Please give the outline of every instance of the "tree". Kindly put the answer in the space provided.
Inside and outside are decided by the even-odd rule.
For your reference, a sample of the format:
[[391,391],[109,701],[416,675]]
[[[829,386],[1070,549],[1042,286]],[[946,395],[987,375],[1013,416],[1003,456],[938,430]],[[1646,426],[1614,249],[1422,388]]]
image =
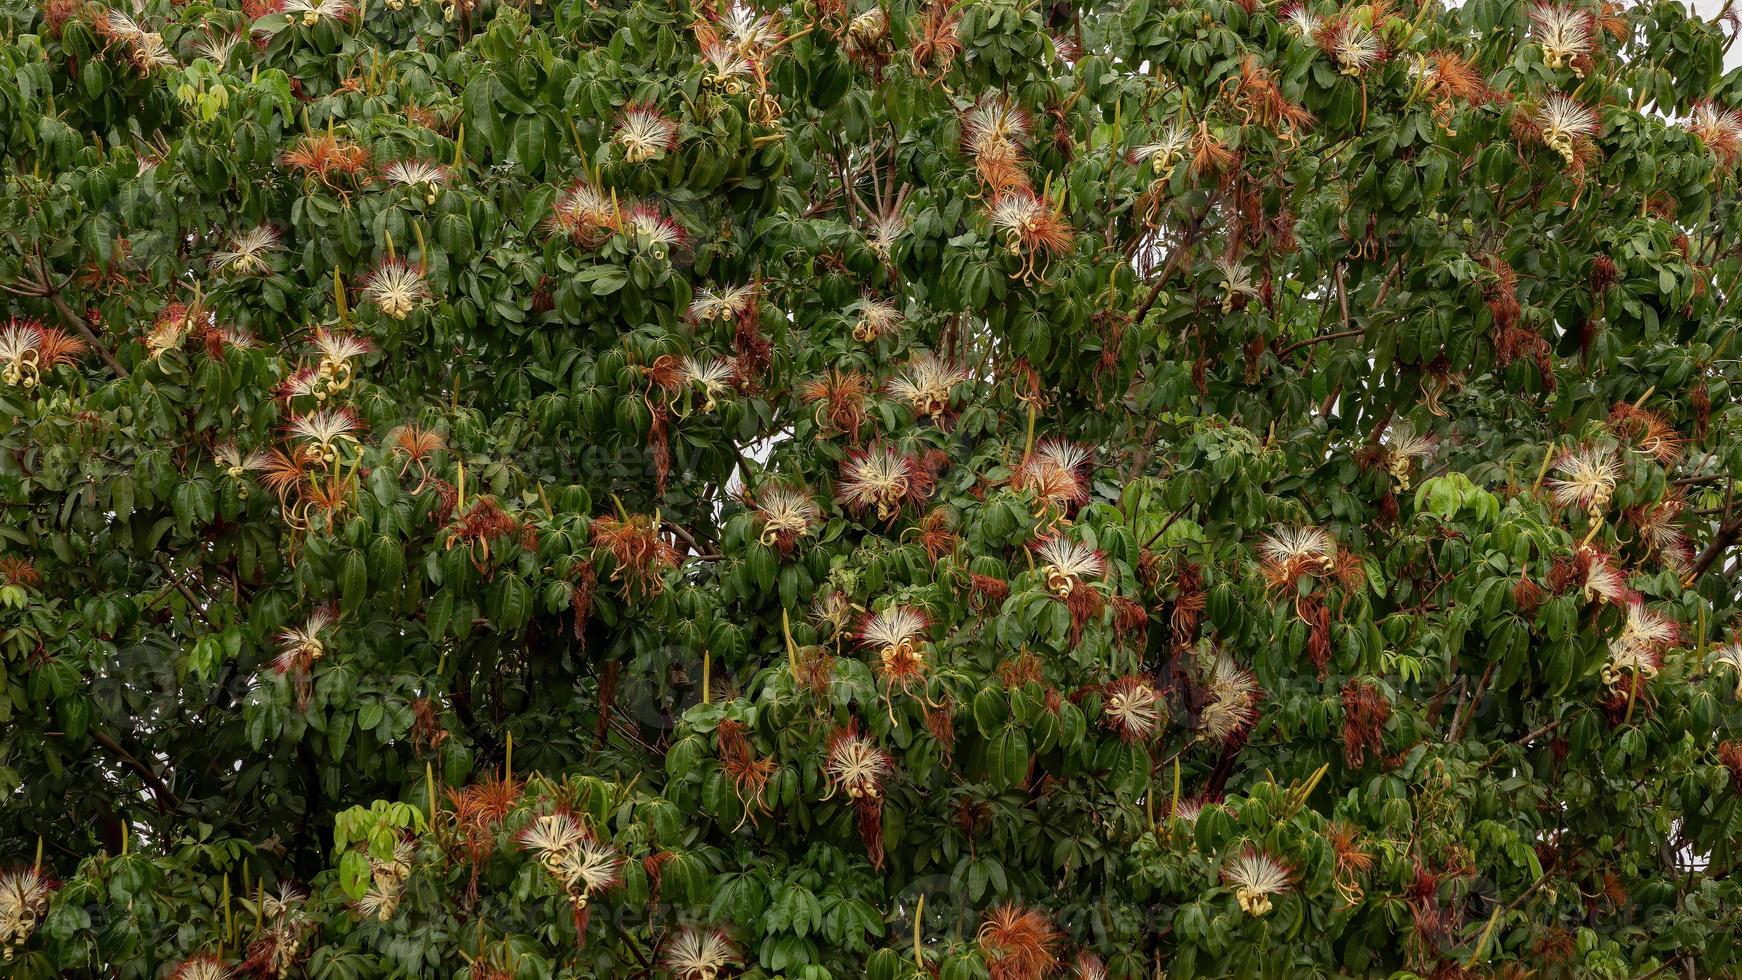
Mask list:
[[0,13],[0,282],[9,308],[0,353],[0,955],[16,977],[877,977],[1720,976],[1742,969],[1742,677],[1737,353],[1742,74],[1721,69],[1737,19],[1700,20],[1675,2],[1268,3],[1258,0],[1032,4],[1023,0],[810,0],[789,4],[454,0],[50,0]]

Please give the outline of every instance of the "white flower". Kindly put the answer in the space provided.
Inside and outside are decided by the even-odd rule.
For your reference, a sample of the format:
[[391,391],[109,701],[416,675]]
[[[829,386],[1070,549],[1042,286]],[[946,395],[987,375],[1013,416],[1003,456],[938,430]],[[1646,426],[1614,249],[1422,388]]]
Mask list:
[[1286,891],[1291,886],[1291,873],[1288,867],[1265,853],[1253,847],[1247,847],[1234,857],[1222,870],[1223,881],[1234,886],[1236,898],[1242,910],[1252,916],[1264,916],[1273,907],[1269,897]]

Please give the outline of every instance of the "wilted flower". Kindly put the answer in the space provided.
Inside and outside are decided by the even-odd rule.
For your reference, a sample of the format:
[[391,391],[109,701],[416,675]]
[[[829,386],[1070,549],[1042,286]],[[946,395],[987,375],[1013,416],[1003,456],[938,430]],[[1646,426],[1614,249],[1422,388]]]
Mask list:
[[649,599],[661,593],[664,587],[663,574],[676,566],[679,556],[677,551],[660,533],[653,517],[632,514],[621,519],[614,517],[599,517],[592,522],[592,537],[595,545],[614,559],[610,579],[624,582],[625,591]]
[[632,103],[625,107],[619,116],[613,140],[624,148],[624,157],[630,163],[641,163],[661,158],[678,145],[677,123],[659,111],[657,107],[647,103]]
[[1162,723],[1164,711],[1159,694],[1143,676],[1129,675],[1120,678],[1107,685],[1104,692],[1103,721],[1127,742],[1145,741],[1154,736]]
[[684,928],[666,943],[662,963],[679,980],[716,980],[727,967],[742,962],[740,951],[721,931]]
[[1286,892],[1292,884],[1292,873],[1290,868],[1261,850],[1248,846],[1230,860],[1221,870],[1224,883],[1234,886],[1235,896],[1242,910],[1251,916],[1263,916],[1272,909],[1271,896]]
[[860,428],[865,418],[865,401],[870,389],[869,379],[859,372],[831,369],[824,377],[805,382],[800,388],[800,396],[808,404],[816,404],[815,420],[819,428],[832,429],[846,433],[853,442],[858,442]]
[[327,132],[302,136],[290,150],[283,154],[282,161],[287,166],[301,171],[308,177],[329,185],[334,176],[346,176],[365,179],[369,164],[369,154],[363,148]]
[[1024,908],[1013,902],[1004,902],[990,910],[976,935],[977,943],[986,956],[988,970],[993,980],[1039,980],[1058,964],[1056,949],[1064,937],[1041,911]]
[[1652,458],[1662,465],[1669,466],[1681,460],[1685,447],[1685,442],[1669,421],[1657,412],[1621,401],[1611,412],[1609,419],[1612,430],[1634,451]]
[[231,237],[227,248],[214,253],[213,265],[216,270],[246,274],[257,274],[269,271],[267,256],[281,248],[281,236],[276,229],[268,225],[260,225]]
[[935,418],[944,414],[949,408],[951,388],[969,378],[967,372],[930,353],[921,353],[913,358],[888,384],[890,394],[907,402],[918,416]]

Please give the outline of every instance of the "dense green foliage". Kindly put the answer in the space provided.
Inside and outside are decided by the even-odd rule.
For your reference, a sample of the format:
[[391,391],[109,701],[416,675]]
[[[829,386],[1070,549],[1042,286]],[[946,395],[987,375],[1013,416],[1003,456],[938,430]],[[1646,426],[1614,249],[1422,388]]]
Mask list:
[[641,0],[243,0],[53,1],[0,14],[0,827],[0,971],[23,977],[895,977],[1716,976],[1742,965],[1742,597],[1731,551],[1742,531],[1738,345],[1740,76],[1721,72],[1735,23],[1700,21],[1674,1],[1574,6],[1158,0],[1096,5],[1015,0],[813,0],[763,9]]

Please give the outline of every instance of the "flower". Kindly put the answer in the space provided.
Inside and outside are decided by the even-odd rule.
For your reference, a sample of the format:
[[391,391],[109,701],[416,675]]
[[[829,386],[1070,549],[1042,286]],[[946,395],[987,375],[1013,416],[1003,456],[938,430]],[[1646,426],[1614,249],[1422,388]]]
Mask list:
[[665,946],[663,965],[679,980],[716,980],[724,969],[743,960],[738,948],[718,929],[701,930],[694,928],[683,928]]
[[608,890],[620,882],[624,858],[616,848],[585,833],[578,842],[561,856],[552,872],[579,907],[586,907],[592,894]]
[[1084,949],[1078,953],[1072,964],[1073,980],[1108,980],[1108,974],[1102,960],[1098,956]]
[[278,231],[270,225],[261,225],[232,236],[227,248],[214,253],[213,264],[215,270],[240,274],[258,274],[268,272],[267,256],[281,248],[281,237]]
[[308,440],[321,460],[331,465],[336,459],[338,445],[344,442],[357,443],[357,435],[364,427],[363,422],[348,408],[322,410],[293,418],[287,430],[292,437]]
[[641,163],[659,159],[678,145],[677,123],[649,103],[631,103],[623,109],[618,118],[614,141],[623,147],[625,159],[630,163]]
[[906,233],[907,221],[897,206],[870,216],[865,233],[868,245],[887,262],[894,247]]
[[1722,168],[1732,168],[1742,156],[1742,111],[1720,106],[1710,101],[1700,101],[1693,106],[1689,116],[1682,124],[1687,130],[1700,139]]
[[1236,741],[1247,733],[1257,718],[1257,704],[1261,692],[1255,674],[1239,666],[1228,652],[1221,651],[1199,662],[1199,683],[1205,697],[1198,719],[1198,729],[1203,738],[1225,745]]
[[441,188],[451,180],[451,173],[448,168],[442,165],[414,159],[391,162],[383,171],[383,176],[390,184],[405,187],[421,194],[427,204],[433,205]]
[[1162,722],[1164,712],[1159,695],[1143,676],[1129,675],[1119,678],[1106,686],[1103,713],[1103,721],[1126,742],[1146,741],[1157,732]]
[[373,303],[386,315],[396,320],[404,320],[418,307],[428,300],[430,295],[423,271],[401,260],[389,259],[380,264],[363,285],[364,298]]
[[1223,882],[1234,886],[1236,899],[1242,910],[1251,916],[1263,916],[1273,907],[1269,897],[1285,892],[1292,884],[1292,869],[1257,848],[1247,846],[1222,868]]
[[56,885],[37,870],[32,868],[0,874],[0,962],[11,962],[32,934],[45,911]]
[[850,312],[856,312],[852,332],[854,339],[863,343],[868,343],[894,332],[901,325],[903,318],[901,311],[892,303],[868,295],[863,297],[850,308]]
[[1064,937],[1042,912],[1024,908],[1015,902],[1004,902],[990,909],[976,936],[976,941],[985,955],[992,980],[1039,980],[1058,964],[1056,949]]
[[1330,37],[1329,51],[1337,61],[1341,75],[1359,76],[1380,58],[1382,51],[1381,41],[1371,30],[1352,20],[1344,20]]
[[613,562],[610,578],[623,583],[626,592],[647,599],[658,595],[664,590],[663,576],[666,571],[676,567],[679,556],[677,551],[660,533],[654,519],[645,515],[630,514],[621,519],[613,517],[597,517],[592,524],[592,539],[595,546],[610,556]]
[[541,815],[519,832],[516,839],[522,848],[534,852],[537,858],[547,871],[556,874],[570,851],[580,844],[585,835],[579,821],[567,812],[559,811]]
[[87,349],[86,342],[57,328],[48,328],[33,320],[13,318],[0,328],[0,383],[30,389],[39,384],[41,373],[63,363],[70,363]]
[[968,378],[967,372],[930,353],[921,353],[913,358],[888,384],[890,394],[909,403],[918,416],[935,418],[944,414],[949,406],[951,389]]
[[1033,492],[1042,511],[1048,507],[1068,508],[1086,503],[1090,494],[1090,481],[1088,475],[1091,454],[1088,449],[1062,439],[1043,439],[1012,471],[1010,483],[1013,488]]
[[883,784],[891,769],[891,759],[870,739],[849,726],[832,734],[828,742],[826,753],[825,772],[831,783],[826,799],[839,790],[854,800],[874,800],[880,798]]
[[862,512],[875,508],[879,520],[890,520],[896,515],[903,504],[923,501],[930,494],[931,480],[914,459],[882,444],[852,452],[844,462],[837,493],[842,503],[851,509]]
[[1105,560],[1096,550],[1085,544],[1056,535],[1037,544],[1033,550],[1042,563],[1042,570],[1049,591],[1061,598],[1068,597],[1083,579],[1098,578],[1105,573]]
[[1183,159],[1190,148],[1192,135],[1191,131],[1179,125],[1170,123],[1163,127],[1152,142],[1136,146],[1128,155],[1129,162],[1133,164],[1148,162],[1155,176],[1162,176],[1171,170],[1175,163]]
[[599,245],[617,224],[618,211],[611,197],[584,181],[577,181],[565,188],[554,202],[552,216],[544,223],[548,232],[569,237],[579,246],[590,248]]
[[299,22],[304,27],[315,27],[322,19],[341,20],[351,16],[355,9],[350,0],[285,0],[280,10],[290,18],[293,23]]
[[763,13],[739,0],[735,1],[715,18],[715,27],[722,36],[731,42],[735,49],[749,56],[755,56],[776,45],[782,40],[782,33],[774,17]]
[[701,387],[704,401],[703,411],[711,411],[715,409],[718,397],[735,381],[736,371],[732,361],[722,358],[707,360],[686,356],[678,360],[676,372],[672,376],[673,383],[680,387],[696,386]]
[[1222,301],[1222,311],[1225,313],[1244,308],[1249,300],[1258,295],[1258,290],[1248,269],[1241,263],[1229,257],[1222,257],[1214,260],[1213,264],[1222,277],[1224,294]]
[[263,450],[258,450],[244,457],[235,443],[226,441],[218,444],[214,447],[214,456],[219,465],[225,470],[225,474],[232,479],[240,480],[250,471],[261,471],[267,469],[271,459],[269,453]]
[[1002,235],[1007,251],[1023,260],[1017,275],[1025,279],[1034,274],[1037,263],[1043,259],[1062,254],[1070,248],[1075,237],[1071,226],[1061,218],[1050,202],[1038,196],[1028,187],[1016,187],[996,195],[988,207],[987,218],[995,233]]
[[1685,450],[1685,441],[1666,418],[1657,412],[1622,401],[1612,409],[1609,419],[1611,428],[1619,438],[1626,440],[1633,451],[1652,458],[1662,465],[1669,466],[1680,460]]
[[1263,574],[1272,588],[1284,588],[1292,585],[1303,575],[1320,575],[1333,570],[1336,559],[1336,544],[1329,532],[1317,527],[1278,527],[1263,537],[1259,546]]
[[318,661],[324,657],[327,648],[321,636],[337,622],[338,614],[334,607],[324,606],[317,609],[299,626],[289,626],[279,632],[277,639],[280,653],[274,662],[274,669],[281,674],[294,672],[305,673]]
[[988,93],[983,95],[962,115],[961,130],[964,148],[970,155],[1015,156],[1020,153],[1019,144],[1026,140],[1030,131],[1030,124],[1027,114],[1003,95]]
[[1607,507],[1621,474],[1619,463],[1610,451],[1595,446],[1564,450],[1553,463],[1555,477],[1548,481],[1552,497],[1558,506],[1583,508],[1593,522],[1600,519]]
[[1599,601],[1611,604],[1631,604],[1637,600],[1637,595],[1627,584],[1626,578],[1622,571],[1615,566],[1611,557],[1588,547],[1582,547],[1574,554],[1573,563],[1576,570],[1582,570],[1579,580],[1582,598],[1588,601]]
[[718,288],[704,287],[698,289],[688,309],[689,318],[697,323],[716,322],[728,322],[738,319],[754,307],[756,289],[752,284]]
[[1296,2],[1283,7],[1279,12],[1279,18],[1287,23],[1298,36],[1308,39],[1315,38],[1322,26],[1323,20],[1312,12],[1305,3]]
[[169,975],[169,980],[227,980],[232,975],[221,959],[212,955],[204,954],[187,959],[177,966]]
[[646,204],[638,204],[629,209],[625,214],[620,232],[636,240],[637,244],[646,249],[655,259],[664,260],[676,249],[680,248],[687,239],[683,230],[674,220],[661,214],[656,207]]
[[324,398],[329,391],[341,391],[349,387],[352,374],[351,361],[374,351],[375,345],[365,338],[349,333],[332,332],[323,327],[317,327],[314,334],[314,344],[320,355],[320,361],[315,373],[322,389],[315,397]]
[[1673,620],[1646,607],[1643,602],[1635,602],[1628,605],[1621,632],[1609,643],[1609,657],[1602,671],[1603,681],[1612,687],[1621,683],[1628,674],[1650,680],[1661,667],[1664,651],[1680,641],[1680,629]]
[[1736,675],[1735,697],[1742,700],[1742,640],[1721,646],[1712,652],[1710,663],[1712,667],[1726,667]]
[[1596,112],[1564,94],[1554,93],[1545,100],[1537,110],[1533,121],[1544,144],[1559,153],[1569,165],[1575,164],[1578,157],[1577,144],[1586,142],[1598,132],[1599,122]]
[[1400,424],[1390,429],[1384,447],[1388,472],[1397,481],[1399,488],[1406,491],[1410,489],[1412,472],[1416,461],[1425,461],[1433,456],[1437,447],[1432,437],[1418,434],[1407,424]]
[[743,56],[737,47],[716,41],[704,41],[701,46],[701,52],[708,75],[705,80],[708,85],[719,90],[727,96],[736,96],[744,91],[746,79],[754,74],[753,64]]
[[777,547],[784,553],[790,552],[797,538],[812,533],[823,516],[822,509],[808,491],[775,482],[756,492],[753,498],[756,519],[763,525],[759,541],[765,546]]
[[859,627],[858,641],[861,646],[876,651],[879,658],[878,668],[889,689],[898,687],[909,692],[912,685],[922,680],[927,666],[922,648],[928,620],[922,611],[896,603],[864,618]]
[[1545,65],[1552,69],[1559,69],[1571,62],[1577,75],[1583,78],[1583,71],[1576,62],[1592,50],[1592,19],[1587,12],[1552,3],[1538,3],[1533,5],[1529,13],[1533,33],[1541,48]]

